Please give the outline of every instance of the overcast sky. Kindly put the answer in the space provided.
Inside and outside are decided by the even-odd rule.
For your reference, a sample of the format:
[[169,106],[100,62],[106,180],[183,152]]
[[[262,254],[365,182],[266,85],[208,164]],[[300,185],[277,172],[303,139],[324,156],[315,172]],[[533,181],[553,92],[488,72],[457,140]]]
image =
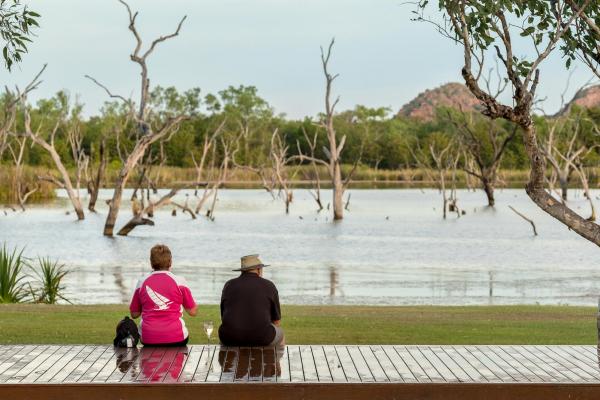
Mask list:
[[[420,92],[447,82],[460,81],[461,49],[442,37],[429,25],[410,21],[412,6],[398,0],[132,0],[130,5],[139,11],[138,29],[146,41],[173,31],[182,15],[188,16],[179,37],[166,43],[156,50],[149,63],[151,83],[186,89],[199,86],[204,94],[221,90],[230,85],[255,85],[260,93],[276,110],[294,118],[313,115],[322,110],[323,80],[319,56],[319,45],[326,45],[334,35],[336,42],[330,70],[340,74],[333,91],[341,97],[340,109],[352,108],[357,104],[390,107],[394,112]],[[43,16],[38,35],[23,63],[10,74],[5,72],[5,83],[25,85],[44,63],[49,63],[42,86],[31,98],[47,97],[64,88],[84,101],[86,115],[95,114],[107,98],[104,92],[83,77],[86,73],[94,76],[114,91],[128,97],[138,92],[139,70],[129,59],[135,41],[127,28],[128,23],[125,8],[116,0],[54,0],[27,2]],[[559,106],[567,75],[560,57],[556,56],[543,65],[539,95],[546,98],[545,111],[554,112]],[[570,96],[577,86],[588,81],[591,75],[581,66],[573,76]]]

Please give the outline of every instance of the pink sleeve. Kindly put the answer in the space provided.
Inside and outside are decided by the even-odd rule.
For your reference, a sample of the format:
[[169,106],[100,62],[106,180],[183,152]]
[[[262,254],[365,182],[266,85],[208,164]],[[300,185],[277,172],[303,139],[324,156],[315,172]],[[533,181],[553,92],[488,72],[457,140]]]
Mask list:
[[132,312],[141,312],[142,310],[141,302],[140,297],[140,288],[136,288],[129,307],[131,313]]
[[197,305],[191,293],[190,289],[186,286],[180,286],[180,288],[182,295],[183,300],[182,303],[183,307],[188,310],[193,308]]

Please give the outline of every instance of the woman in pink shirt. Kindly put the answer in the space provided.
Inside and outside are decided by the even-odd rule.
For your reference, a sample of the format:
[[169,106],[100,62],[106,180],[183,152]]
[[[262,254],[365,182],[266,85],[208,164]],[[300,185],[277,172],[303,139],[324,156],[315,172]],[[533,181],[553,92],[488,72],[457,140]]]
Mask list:
[[138,281],[130,306],[131,318],[142,317],[139,326],[141,341],[145,346],[185,346],[189,341],[188,331],[182,318],[183,308],[191,316],[195,316],[197,312],[197,306],[185,279],[177,276],[171,272],[172,258],[170,250],[166,245],[156,245],[151,250],[150,260],[153,271],[150,275]]

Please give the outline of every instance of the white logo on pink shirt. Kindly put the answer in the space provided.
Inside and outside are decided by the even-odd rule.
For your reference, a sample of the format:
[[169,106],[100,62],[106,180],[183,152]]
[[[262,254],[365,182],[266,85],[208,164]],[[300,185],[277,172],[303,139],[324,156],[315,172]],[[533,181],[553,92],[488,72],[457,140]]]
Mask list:
[[146,291],[150,299],[152,300],[155,305],[155,310],[160,310],[158,311],[167,310],[170,305],[172,301],[166,297],[160,294],[155,291],[148,285],[146,285]]

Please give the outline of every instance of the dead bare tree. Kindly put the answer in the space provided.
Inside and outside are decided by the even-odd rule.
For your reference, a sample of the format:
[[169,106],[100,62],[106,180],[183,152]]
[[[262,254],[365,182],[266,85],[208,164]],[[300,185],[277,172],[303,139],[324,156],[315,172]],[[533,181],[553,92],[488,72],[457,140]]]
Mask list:
[[159,121],[155,127],[152,122],[152,108],[150,104],[150,80],[148,76],[147,59],[154,51],[158,45],[179,35],[182,25],[186,18],[185,16],[181,19],[173,33],[156,38],[146,50],[142,51],[143,42],[135,24],[138,13],[133,13],[126,1],[118,0],[127,10],[129,21],[129,29],[135,38],[136,44],[130,57],[132,61],[140,67],[141,73],[141,88],[137,112],[135,111],[133,102],[120,95],[113,94],[110,90],[93,78],[87,77],[104,89],[111,98],[119,99],[128,105],[131,111],[131,115],[135,123],[135,136],[136,140],[134,148],[129,154],[123,164],[116,181],[113,196],[109,206],[109,211],[104,228],[104,236],[112,236],[122,200],[123,191],[131,173],[145,153],[148,147],[172,133],[187,116],[183,114],[167,117],[165,121]]
[[[85,218],[80,198],[79,189],[79,178],[76,182],[76,186],[73,185],[71,178],[55,146],[55,138],[58,130],[66,125],[66,109],[60,110],[53,128],[48,133],[42,134],[43,126],[43,121],[39,123],[35,133],[32,127],[31,109],[27,103],[27,93],[40,84],[41,82],[39,78],[47,66],[45,65],[27,88],[19,96],[24,116],[24,133],[20,134],[29,138],[36,144],[43,148],[51,157],[60,175],[60,179],[53,176],[37,177],[39,179],[48,181],[65,190],[69,198],[76,213],[78,220],[82,220]],[[84,168],[87,163],[83,161],[77,164],[79,168]],[[80,158],[85,159],[85,154]],[[67,126],[67,131],[70,131]],[[84,153],[82,149],[79,150]]]
[[289,146],[283,143],[283,141],[279,134],[277,129],[275,129],[271,139],[271,156],[274,174],[275,175],[280,192],[283,196],[283,200],[285,205],[286,214],[289,214],[289,207],[293,200],[293,191],[288,180],[289,180],[287,168],[290,162],[290,157],[288,154]]
[[[218,192],[220,187],[226,182],[228,177],[229,167],[232,157],[232,143],[221,137],[221,143],[223,155],[222,161],[220,166],[217,180],[214,183],[212,189],[212,199],[210,208],[207,210],[206,217],[214,222],[214,213],[218,196]],[[234,139],[235,146],[237,146],[239,142],[240,137],[239,136]]]
[[490,207],[495,205],[494,191],[497,184],[499,167],[508,144],[515,138],[518,131],[517,125],[508,129],[500,126],[498,122],[488,118],[484,120],[477,118],[476,113],[469,113],[461,112],[459,117],[447,109],[447,118],[457,130],[461,141],[465,149],[469,154],[470,158],[477,168],[470,168],[467,162],[462,168],[466,173],[479,181],[485,193]]
[[28,139],[28,136],[10,135],[14,137],[12,140],[8,140],[7,147],[12,157],[15,168],[13,176],[13,180],[14,196],[18,203],[22,211],[25,211],[25,205],[30,196],[34,194],[40,188],[39,183],[36,183],[35,187],[31,188],[26,185],[23,181],[23,171],[24,151],[26,147]]
[[101,186],[105,176],[106,168],[108,163],[109,153],[106,146],[106,137],[103,137],[100,143],[99,148],[99,162],[94,178],[88,181],[88,193],[89,195],[88,210],[92,212],[96,212],[95,208]]
[[[303,135],[309,147],[310,153],[308,159],[310,160],[310,164],[312,168],[312,178],[311,176],[312,188],[308,191],[317,204],[318,208],[317,212],[323,211],[323,207],[321,199],[321,186],[319,169],[316,161],[315,154],[317,143],[319,131],[317,128],[311,141],[304,127],[302,127]],[[303,154],[299,141],[297,143],[298,154]]]
[[342,178],[341,157],[346,141],[345,135],[338,141],[337,134],[334,124],[335,109],[339,101],[339,97],[332,101],[331,97],[332,93],[332,84],[339,74],[331,74],[329,71],[329,63],[332,50],[335,40],[332,39],[326,51],[321,47],[321,61],[325,79],[325,113],[322,121],[317,124],[327,132],[328,146],[323,148],[327,161],[312,156],[308,156],[301,153],[293,158],[297,158],[301,161],[309,161],[326,167],[330,178],[333,192],[333,220],[339,220],[343,219],[344,207],[343,196],[360,161],[360,157],[358,157],[351,170],[347,175],[345,179]]
[[[575,168],[575,161],[588,149],[587,146],[579,141],[580,137],[581,121],[582,114],[580,111],[574,119],[569,116],[559,116],[550,122],[549,131],[545,143],[540,144],[541,150],[550,164],[558,181],[561,191],[561,199],[567,202],[568,194],[568,187],[571,175]],[[557,138],[557,132],[562,137],[562,141]]]
[[[452,191],[450,198],[448,198],[446,177],[449,171],[454,167],[454,172],[451,177],[453,187],[456,176],[455,171],[461,156],[455,142],[440,134],[433,133],[428,139],[428,143],[425,149],[422,144],[417,140],[415,146],[409,146],[409,150],[418,166],[427,174],[430,180],[437,183],[440,192],[442,196],[442,210],[443,218],[446,219],[450,203],[452,207],[451,211],[457,212],[457,216],[461,216],[457,205],[456,190]],[[432,170],[436,172],[434,176]]]
[[138,226],[143,225],[147,225],[154,226],[154,221],[149,218],[145,218],[144,215],[153,214],[155,210],[163,206],[167,205],[171,203],[171,199],[178,193],[178,189],[172,189],[170,192],[163,196],[156,202],[150,202],[147,206],[142,209],[134,210],[134,214],[133,218],[126,223],[118,232],[117,234],[121,236],[126,236],[134,229]]
[[203,176],[205,163],[210,150],[214,146],[216,138],[220,134],[224,127],[227,119],[223,119],[221,123],[213,133],[209,135],[208,133],[205,134],[199,160],[197,161],[193,150],[190,150],[190,155],[196,171],[195,195],[196,197],[200,185],[201,185]]

